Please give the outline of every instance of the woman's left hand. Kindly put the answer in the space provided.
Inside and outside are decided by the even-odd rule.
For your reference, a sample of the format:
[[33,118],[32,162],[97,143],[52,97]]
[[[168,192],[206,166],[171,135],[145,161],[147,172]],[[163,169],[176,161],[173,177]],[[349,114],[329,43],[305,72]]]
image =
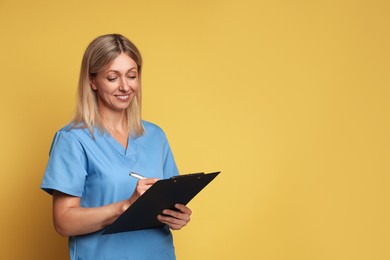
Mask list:
[[163,223],[168,225],[172,230],[179,230],[185,226],[186,226],[189,221],[190,221],[190,217],[192,213],[191,208],[190,210],[187,206],[180,204],[176,204],[175,207],[180,211],[171,210],[167,209],[163,210],[163,214],[159,214],[157,217],[159,221]]

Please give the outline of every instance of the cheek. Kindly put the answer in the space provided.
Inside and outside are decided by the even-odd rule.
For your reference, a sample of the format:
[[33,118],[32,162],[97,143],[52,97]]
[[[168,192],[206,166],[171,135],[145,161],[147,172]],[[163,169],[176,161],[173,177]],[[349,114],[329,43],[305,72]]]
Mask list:
[[97,96],[99,99],[108,101],[111,98],[112,94],[110,90],[106,88],[102,88],[101,86],[98,86],[97,90],[95,92]]
[[111,86],[108,84],[98,84],[100,85],[96,85],[97,89],[97,91],[101,94],[110,94],[114,89],[115,91],[115,86]]
[[131,91],[135,92],[138,92],[139,88],[139,84],[134,82],[132,82],[129,84]]

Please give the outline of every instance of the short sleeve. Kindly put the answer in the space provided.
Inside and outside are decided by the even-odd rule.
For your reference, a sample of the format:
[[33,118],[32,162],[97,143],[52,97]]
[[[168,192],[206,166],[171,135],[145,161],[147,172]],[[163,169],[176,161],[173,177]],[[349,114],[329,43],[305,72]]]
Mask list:
[[51,146],[49,159],[40,188],[52,195],[53,189],[73,196],[82,197],[87,173],[86,166],[87,168],[87,162],[84,150],[80,142],[75,135],[70,132],[64,131],[60,131],[56,133]]
[[173,176],[179,175],[179,172],[177,166],[175,162],[174,157],[167,139],[166,138],[164,134],[165,139],[163,148],[164,164],[163,173],[164,171],[164,176],[165,178],[169,178]]

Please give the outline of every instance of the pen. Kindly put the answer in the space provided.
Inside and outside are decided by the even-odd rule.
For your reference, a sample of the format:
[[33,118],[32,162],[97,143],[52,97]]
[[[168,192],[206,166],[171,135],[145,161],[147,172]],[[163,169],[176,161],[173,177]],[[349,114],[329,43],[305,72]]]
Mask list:
[[142,179],[147,179],[145,177],[139,174],[134,172],[130,172],[129,174],[130,176],[141,180]]

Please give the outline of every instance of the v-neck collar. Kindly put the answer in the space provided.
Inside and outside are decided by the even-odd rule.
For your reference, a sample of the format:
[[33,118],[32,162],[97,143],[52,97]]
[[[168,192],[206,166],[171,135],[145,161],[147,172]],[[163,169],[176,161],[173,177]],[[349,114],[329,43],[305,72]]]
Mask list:
[[135,139],[132,139],[130,134],[127,141],[127,148],[123,147],[111,134],[106,132],[106,133],[103,134],[103,136],[114,148],[117,152],[124,156],[130,157],[135,155],[136,149],[136,144]]

